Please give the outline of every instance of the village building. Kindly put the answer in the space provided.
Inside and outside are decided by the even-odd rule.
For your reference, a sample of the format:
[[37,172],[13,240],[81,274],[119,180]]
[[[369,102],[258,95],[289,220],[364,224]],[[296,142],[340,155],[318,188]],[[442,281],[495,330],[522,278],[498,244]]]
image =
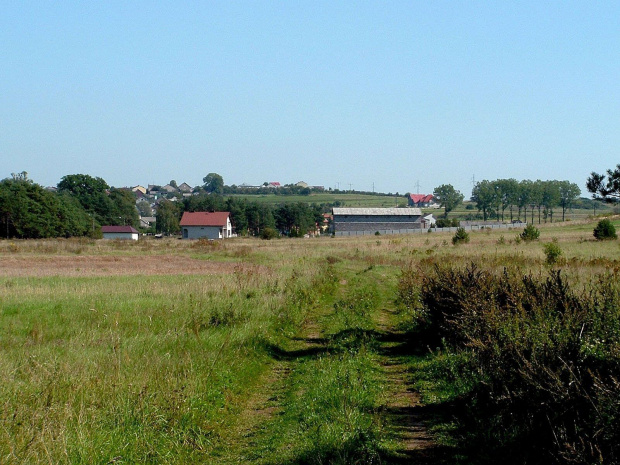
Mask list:
[[333,208],[332,213],[332,223],[334,235],[339,236],[344,235],[389,234],[404,234],[421,230],[424,226],[421,209],[417,208]]
[[139,236],[138,231],[131,226],[102,226],[101,229],[104,239],[138,240]]
[[183,239],[197,239],[201,238],[212,239],[222,239],[232,237],[232,225],[230,219],[230,212],[184,212],[180,223]]
[[409,194],[407,198],[408,198],[408,206],[412,207],[423,208],[440,208],[432,194]]

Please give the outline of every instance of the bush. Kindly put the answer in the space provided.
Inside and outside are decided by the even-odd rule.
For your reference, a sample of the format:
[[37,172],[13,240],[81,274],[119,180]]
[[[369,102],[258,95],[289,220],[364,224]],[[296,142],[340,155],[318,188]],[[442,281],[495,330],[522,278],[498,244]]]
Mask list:
[[615,239],[617,238],[616,230],[612,222],[608,219],[602,219],[598,223],[593,232],[594,237],[598,240],[602,240]]
[[261,231],[260,236],[261,239],[270,240],[279,236],[278,232],[275,229],[267,227]]
[[562,249],[554,242],[549,243],[545,243],[543,247],[546,258],[546,263],[550,265],[556,264],[562,254]]
[[465,230],[464,228],[460,227],[459,227],[456,232],[452,239],[452,244],[457,245],[461,243],[468,243],[469,241],[469,235]]
[[438,356],[448,353],[467,362],[459,370],[458,376],[439,373],[433,375],[462,386],[451,401],[462,407],[458,415],[458,430],[473,452],[484,450],[487,456],[512,457],[511,463],[620,463],[620,382],[616,379],[620,365],[620,288],[615,272],[590,283],[588,292],[573,287],[559,271],[551,271],[547,278],[517,273],[496,274],[473,265],[463,270],[451,267],[435,269],[435,274],[424,275],[419,297],[424,306],[426,338],[434,334],[436,344],[443,341],[444,347]]
[[540,232],[534,225],[530,224],[525,227],[524,231],[520,234],[521,239],[527,242],[538,240],[540,235]]
[[453,227],[458,227],[459,223],[459,221],[455,218],[451,219],[437,219],[436,222],[436,227],[442,228]]

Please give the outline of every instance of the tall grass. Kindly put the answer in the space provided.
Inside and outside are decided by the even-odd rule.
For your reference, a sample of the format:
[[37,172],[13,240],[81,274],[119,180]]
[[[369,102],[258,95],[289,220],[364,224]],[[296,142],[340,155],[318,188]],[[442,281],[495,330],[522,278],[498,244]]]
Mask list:
[[500,274],[471,265],[464,268],[441,267],[423,278],[420,293],[423,310],[422,322],[427,342],[440,351],[422,371],[421,378],[438,383],[427,392],[445,392],[439,401],[452,403],[452,413],[462,412],[457,416],[464,440],[461,445],[467,448],[485,451],[486,461],[492,462],[508,455],[517,463],[617,463],[620,459],[620,412],[618,375],[620,371],[620,289],[617,272],[611,272],[586,285],[572,283],[557,269],[545,276],[506,271]]

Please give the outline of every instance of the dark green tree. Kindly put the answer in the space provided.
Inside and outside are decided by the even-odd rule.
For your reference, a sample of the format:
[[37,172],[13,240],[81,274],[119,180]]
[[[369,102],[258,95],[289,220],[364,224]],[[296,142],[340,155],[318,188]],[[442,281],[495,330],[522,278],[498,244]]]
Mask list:
[[222,194],[224,190],[224,181],[221,175],[214,173],[210,173],[202,179],[204,183],[204,188],[206,192],[211,193]]
[[493,182],[484,179],[483,181],[476,183],[472,191],[471,200],[476,203],[476,208],[483,213],[483,218],[485,222],[490,214],[494,212],[494,209],[500,201],[498,198],[497,191]]
[[109,198],[111,202],[111,208],[108,214],[107,224],[114,225],[129,225],[135,227],[139,227],[139,213],[136,204],[136,198],[134,193],[128,189],[111,188],[109,192]]
[[444,208],[444,216],[446,219],[449,213],[455,208],[463,202],[464,196],[450,184],[444,184],[439,186],[434,189],[433,195],[440,205],[440,206]]
[[181,230],[179,224],[182,211],[181,204],[163,199],[158,206],[156,216],[156,227],[158,232],[168,235],[177,233]]
[[607,202],[617,202],[620,198],[620,164],[618,164],[615,169],[607,169],[607,175],[592,172],[586,183],[587,190],[591,193],[593,198],[603,200]]
[[566,181],[559,181],[560,201],[560,205],[562,208],[562,221],[565,221],[565,214],[566,210],[571,208],[574,201],[581,195],[581,191],[577,184]]
[[93,215],[98,225],[109,224],[118,224],[115,222],[110,223],[113,219],[114,214],[112,212],[113,206],[108,194],[110,187],[102,178],[82,174],[66,175],[61,180],[57,186],[59,193],[65,192],[75,197],[82,206],[85,211]]
[[87,215],[80,206],[64,199],[56,194],[48,191],[28,179],[25,172],[0,182],[0,237],[36,238],[67,237],[75,235],[85,235],[88,231],[88,224]]

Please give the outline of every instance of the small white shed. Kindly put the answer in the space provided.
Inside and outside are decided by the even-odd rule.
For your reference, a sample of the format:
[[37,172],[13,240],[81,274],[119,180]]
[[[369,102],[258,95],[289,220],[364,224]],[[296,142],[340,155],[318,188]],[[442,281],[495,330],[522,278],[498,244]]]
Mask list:
[[138,231],[131,226],[102,226],[101,228],[104,239],[113,239],[134,240],[138,241],[139,235]]

